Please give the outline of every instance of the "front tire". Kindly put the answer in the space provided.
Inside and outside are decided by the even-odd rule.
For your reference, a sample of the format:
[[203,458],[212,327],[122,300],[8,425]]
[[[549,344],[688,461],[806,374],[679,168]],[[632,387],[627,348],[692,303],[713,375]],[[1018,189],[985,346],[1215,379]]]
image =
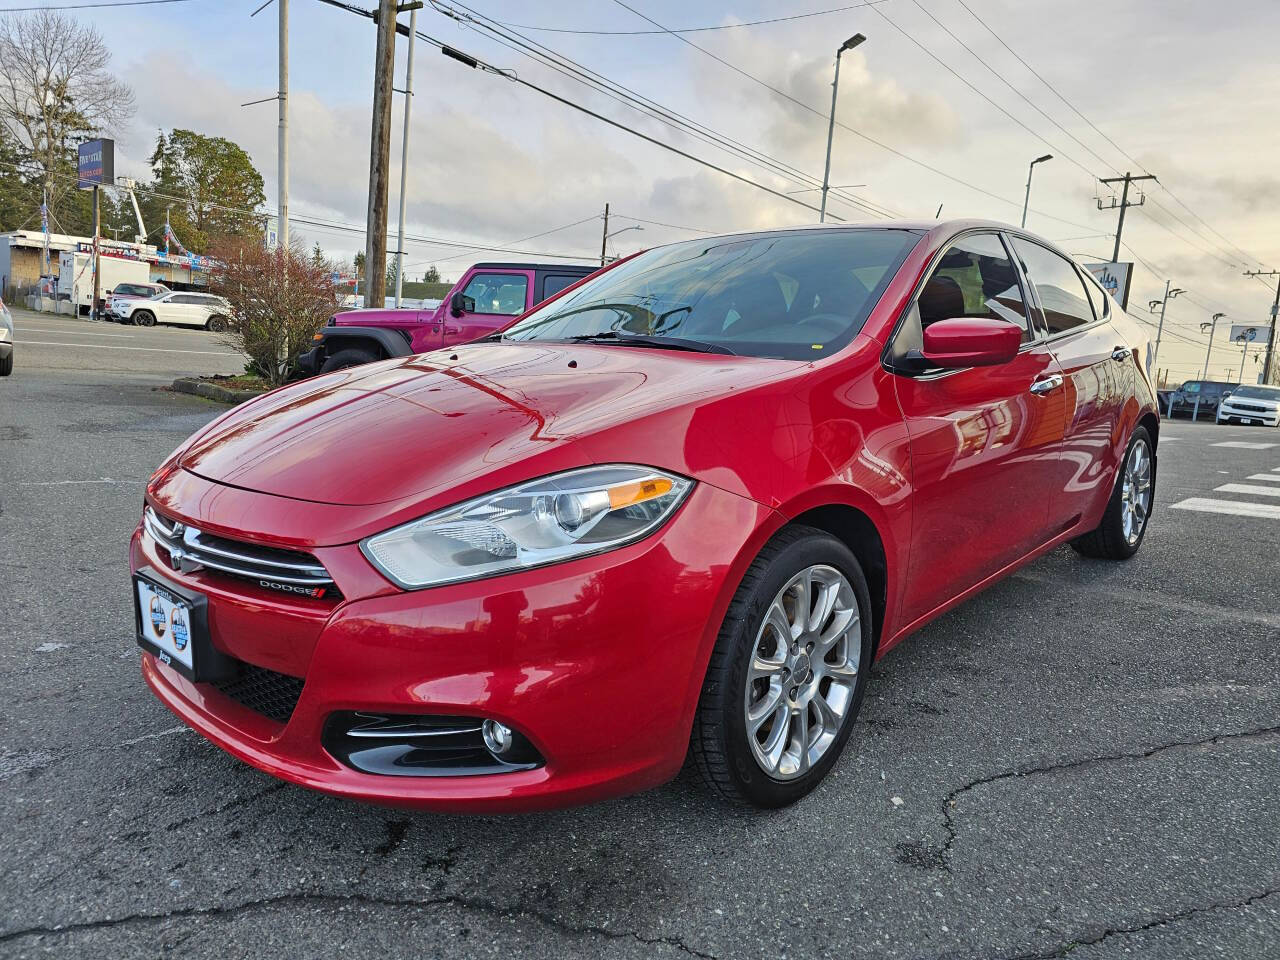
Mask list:
[[1072,542],[1073,548],[1082,555],[1100,559],[1125,560],[1136,554],[1145,535],[1154,499],[1155,479],[1154,451],[1148,431],[1140,426],[1134,431],[1112,495],[1098,527]]
[[133,323],[138,326],[145,327],[152,327],[156,325],[156,317],[151,311],[145,310],[139,310],[133,314]]
[[8,376],[12,373],[14,362],[12,351],[8,356],[0,357],[0,377]]
[[836,763],[850,734],[863,697],[871,661],[872,622],[869,592],[861,567],[849,548],[826,532],[797,525],[777,533],[751,564],[729,607],[706,674],[691,737],[691,758],[710,789],[734,803],[768,809],[793,804],[814,789]]
[[208,318],[205,326],[208,331],[218,333],[226,331],[228,326],[227,321],[224,317],[217,315],[213,315]]

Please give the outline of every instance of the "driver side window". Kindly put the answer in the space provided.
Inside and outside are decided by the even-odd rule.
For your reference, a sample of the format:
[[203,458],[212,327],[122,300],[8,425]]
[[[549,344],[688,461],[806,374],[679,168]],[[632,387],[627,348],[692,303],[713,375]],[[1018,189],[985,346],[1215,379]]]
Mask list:
[[523,274],[475,274],[468,283],[463,293],[465,312],[515,316],[525,311],[528,280]]
[[963,237],[946,250],[918,298],[917,304],[922,329],[939,320],[957,318],[1000,319],[1016,323],[1022,327],[1024,343],[1032,339],[1028,316],[1017,273],[1000,237],[994,234],[976,234]]

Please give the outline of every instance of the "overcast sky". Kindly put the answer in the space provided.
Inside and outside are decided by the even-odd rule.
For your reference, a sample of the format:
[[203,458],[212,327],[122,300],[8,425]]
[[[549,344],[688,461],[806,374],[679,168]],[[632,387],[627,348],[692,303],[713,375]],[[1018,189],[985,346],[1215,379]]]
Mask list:
[[[467,0],[469,6],[667,108],[758,151],[797,173],[792,180],[685,135],[560,75],[429,6],[418,14],[420,30],[645,132],[785,193],[821,176],[834,51],[847,36],[862,31],[869,40],[843,60],[837,120],[916,162],[837,126],[830,180],[882,209],[917,218],[975,216],[1018,222],[1029,160],[1048,152],[1056,159],[1036,167],[1028,225],[1082,259],[1110,259],[1117,211],[1099,212],[1094,197],[1112,198],[1094,179],[1145,167],[1164,187],[1146,184],[1147,205],[1128,211],[1123,239],[1139,258],[1130,311],[1146,319],[1146,301],[1162,296],[1165,276],[1190,293],[1171,302],[1160,362],[1178,380],[1199,374],[1207,342],[1198,325],[1223,310],[1210,375],[1239,371],[1241,351],[1227,343],[1226,322],[1265,322],[1275,286],[1239,276],[1247,268],[1279,266],[1280,126],[1273,120],[1280,93],[1274,46],[1280,29],[1277,0],[886,0],[871,6],[784,22],[684,34],[706,53],[669,34],[583,34],[529,29],[631,31],[656,29],[616,0],[582,3]],[[423,237],[505,244],[582,220],[587,222],[515,245],[530,252],[599,256],[602,207],[611,202],[617,229],[642,219],[711,231],[813,222],[817,214],[648,144],[500,77],[467,68],[421,42],[417,49],[408,200],[409,232]],[[276,196],[276,110],[273,102],[242,109],[238,104],[274,94],[277,75],[276,7],[249,19],[261,0],[190,0],[76,13],[96,25],[116,53],[115,68],[137,91],[138,112],[128,129],[117,131],[117,173],[147,176],[145,162],[158,128],[185,127],[239,141],[263,173],[272,207]],[[369,21],[312,0],[291,0],[291,208],[293,215],[361,225],[365,218],[374,28]],[[626,0],[668,29],[716,26],[840,7],[839,0]],[[407,246],[411,278],[434,262],[450,278],[482,254],[416,242]],[[611,254],[698,234],[648,223],[611,241]],[[308,238],[344,260],[364,243],[356,234],[294,224]],[[1096,126],[1095,130],[1000,44],[1001,39]],[[401,112],[396,103],[392,182],[398,184]],[[841,218],[867,218],[867,212],[840,201],[830,207]],[[395,85],[403,86],[405,51],[401,40]],[[1249,358],[1246,380],[1259,369]]]

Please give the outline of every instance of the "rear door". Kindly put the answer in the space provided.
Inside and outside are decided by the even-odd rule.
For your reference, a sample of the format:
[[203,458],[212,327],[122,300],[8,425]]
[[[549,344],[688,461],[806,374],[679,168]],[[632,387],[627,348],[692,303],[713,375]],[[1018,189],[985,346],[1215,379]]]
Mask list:
[[910,438],[912,525],[911,560],[902,605],[911,620],[925,615],[1042,545],[1054,535],[1048,523],[1065,424],[1061,372],[1043,337],[1034,326],[1019,274],[1000,236],[992,231],[961,235],[942,253],[895,336],[891,352],[896,359],[919,351],[924,327],[933,322],[956,317],[993,317],[1016,322],[1024,328],[1023,344],[1016,358],[1004,365],[953,370],[926,369],[895,377],[895,388]]
[[471,341],[487,335],[504,326],[526,310],[534,277],[533,271],[510,271],[488,270],[473,274],[462,289],[463,311],[455,316],[449,302],[443,305],[443,345],[448,346]]
[[1083,278],[1073,262],[1053,250],[1020,236],[1011,239],[1037,307],[1038,321],[1044,326],[1048,345],[1064,376],[1064,400],[1068,418],[1064,444],[1053,489],[1054,525],[1058,531],[1072,525],[1110,495],[1110,485],[1128,438],[1120,436],[1124,399],[1132,390],[1126,390],[1126,380],[1133,375],[1131,351],[1105,316],[1097,316]]

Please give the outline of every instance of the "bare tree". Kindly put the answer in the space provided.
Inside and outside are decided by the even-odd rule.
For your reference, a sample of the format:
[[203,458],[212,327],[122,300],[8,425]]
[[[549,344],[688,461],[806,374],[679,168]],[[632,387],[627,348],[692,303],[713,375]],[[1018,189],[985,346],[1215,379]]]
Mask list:
[[294,369],[298,355],[313,345],[313,337],[341,305],[342,296],[336,285],[336,266],[322,259],[316,261],[297,237],[291,247],[267,250],[259,238],[227,236],[215,245],[212,251],[211,289],[230,303],[234,315],[226,338],[251,360],[256,371],[274,387],[285,382]]
[[110,51],[95,28],[56,11],[43,10],[20,15],[0,16],[0,122],[21,153],[39,169],[36,175],[50,192],[51,201],[75,188],[71,159],[76,142],[117,127],[132,115],[135,101],[132,89],[109,73]]

